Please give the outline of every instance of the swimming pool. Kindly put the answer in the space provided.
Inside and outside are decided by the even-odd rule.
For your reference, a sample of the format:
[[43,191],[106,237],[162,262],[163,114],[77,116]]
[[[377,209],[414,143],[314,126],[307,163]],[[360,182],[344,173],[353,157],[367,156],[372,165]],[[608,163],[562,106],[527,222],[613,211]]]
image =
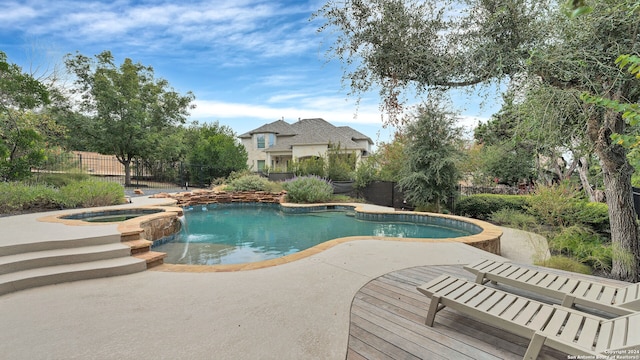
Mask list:
[[355,236],[390,237],[397,238],[453,238],[467,236],[479,233],[483,230],[476,225],[468,224],[457,226],[455,222],[426,216],[383,214],[366,214],[354,212],[352,207],[329,206],[306,208],[287,208],[272,204],[217,204],[186,209],[182,231],[171,239],[154,247],[154,251],[167,253],[166,263],[196,265],[208,265],[249,263],[273,259],[296,253],[333,239]]

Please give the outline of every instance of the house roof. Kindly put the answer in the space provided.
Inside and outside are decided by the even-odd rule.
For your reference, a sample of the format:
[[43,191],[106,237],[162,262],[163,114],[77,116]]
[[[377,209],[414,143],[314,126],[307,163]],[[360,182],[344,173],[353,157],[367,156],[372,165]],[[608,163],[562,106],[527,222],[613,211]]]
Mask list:
[[250,138],[253,134],[260,133],[273,133],[279,135],[295,135],[296,133],[291,124],[288,123],[283,120],[277,120],[277,121],[267,124],[243,134],[238,137],[241,138]]
[[370,138],[350,127],[346,126],[337,127],[320,118],[312,118],[310,119],[302,119],[292,124],[287,123],[282,120],[267,124],[239,136],[241,138],[250,138],[252,134],[261,133],[276,133],[278,136],[277,144],[267,151],[279,151],[288,150],[295,145],[340,144],[340,146],[346,149],[361,148],[355,141],[362,140],[366,140],[373,145],[373,141]]

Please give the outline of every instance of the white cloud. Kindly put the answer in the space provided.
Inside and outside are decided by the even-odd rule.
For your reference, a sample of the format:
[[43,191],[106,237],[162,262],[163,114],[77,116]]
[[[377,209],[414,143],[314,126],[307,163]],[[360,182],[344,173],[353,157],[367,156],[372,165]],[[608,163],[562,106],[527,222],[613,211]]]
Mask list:
[[[37,1],[24,5],[13,3],[6,4],[0,16],[0,28],[16,28],[31,35],[55,37],[80,43],[108,44],[111,40],[123,46],[129,44],[140,45],[146,43],[163,44],[166,48],[178,51],[186,46],[197,46],[199,50],[208,49],[212,54],[231,49],[235,52],[248,52],[254,57],[280,57],[305,51],[314,43],[308,40],[313,34],[301,22],[311,14],[311,10],[297,6],[286,6],[277,2],[249,1],[206,1],[178,3],[145,3],[85,1],[62,0],[53,3]],[[294,21],[290,21],[289,15],[295,15]]]
[[4,23],[4,26],[11,26],[12,24],[22,22],[20,21],[30,20],[37,17],[37,12],[31,7],[20,4],[13,2],[2,5],[3,9],[0,13],[0,23]]
[[[192,119],[219,119],[234,118],[263,119],[265,123],[274,121],[284,117],[288,121],[296,120],[299,118],[322,118],[330,122],[335,123],[374,124],[382,126],[382,117],[376,106],[372,107],[362,108],[356,113],[356,109],[353,104],[349,105],[342,100],[342,104],[335,104],[331,107],[299,106],[284,106],[280,107],[243,103],[234,103],[205,100],[196,100],[196,109],[192,110],[191,115]],[[321,99],[318,103],[325,103]]]

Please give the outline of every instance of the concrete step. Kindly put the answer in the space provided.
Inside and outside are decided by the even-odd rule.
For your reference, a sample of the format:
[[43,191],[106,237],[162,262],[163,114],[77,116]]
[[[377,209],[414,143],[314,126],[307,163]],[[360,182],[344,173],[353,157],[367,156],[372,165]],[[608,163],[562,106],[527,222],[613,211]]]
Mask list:
[[109,244],[50,250],[37,251],[0,257],[0,275],[14,272],[43,267],[86,262],[109,259],[120,257],[125,257],[130,255],[130,248],[124,244],[118,243]]
[[45,267],[21,271],[0,275],[0,295],[30,288],[66,282],[89,279],[99,278],[122,275],[143,271],[146,269],[146,261],[129,256],[111,259],[71,264]]
[[145,239],[139,239],[137,240],[124,241],[121,243],[127,246],[131,249],[131,250],[130,254],[133,255],[145,252],[150,251],[151,247],[153,244],[153,242]]
[[134,258],[140,259],[145,261],[147,265],[147,269],[156,266],[163,264],[164,260],[164,259],[167,255],[166,253],[150,251],[146,252],[145,252],[133,255]]
[[112,235],[107,235],[91,237],[82,237],[69,239],[51,240],[46,241],[21,243],[17,242],[11,245],[10,241],[4,241],[8,244],[0,246],[0,256],[6,256],[24,253],[49,250],[64,249],[79,247],[99,245],[119,243],[121,239],[119,234]]

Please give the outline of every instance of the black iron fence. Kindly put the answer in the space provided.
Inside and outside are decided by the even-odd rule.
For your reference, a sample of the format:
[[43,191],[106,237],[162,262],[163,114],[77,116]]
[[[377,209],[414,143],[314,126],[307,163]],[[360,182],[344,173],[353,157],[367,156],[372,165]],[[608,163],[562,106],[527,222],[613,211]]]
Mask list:
[[161,189],[190,188],[202,188],[209,187],[214,178],[215,170],[209,166],[178,161],[173,162],[167,161],[155,161],[143,159],[133,159],[129,165],[129,180],[127,184],[127,167],[114,156],[80,152],[73,152],[49,156],[47,162],[40,167],[32,169],[33,181],[37,182],[46,180],[59,175],[87,174],[102,181],[114,182],[119,183],[126,187],[154,188]]
[[494,186],[490,187],[486,186],[459,186],[459,194],[462,195],[487,194],[493,194],[516,195],[523,195],[530,194],[534,190],[533,186]]

